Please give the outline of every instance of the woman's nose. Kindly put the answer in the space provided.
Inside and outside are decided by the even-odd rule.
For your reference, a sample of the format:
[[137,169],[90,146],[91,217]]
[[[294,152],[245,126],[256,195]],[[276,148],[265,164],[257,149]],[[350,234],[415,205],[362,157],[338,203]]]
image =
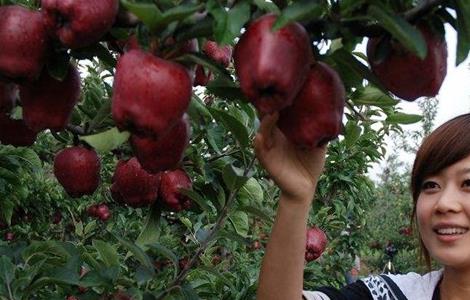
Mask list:
[[442,213],[454,212],[459,212],[462,208],[461,202],[464,195],[458,191],[459,190],[453,187],[446,187],[442,193],[441,193],[439,198],[436,204],[435,208],[437,212]]

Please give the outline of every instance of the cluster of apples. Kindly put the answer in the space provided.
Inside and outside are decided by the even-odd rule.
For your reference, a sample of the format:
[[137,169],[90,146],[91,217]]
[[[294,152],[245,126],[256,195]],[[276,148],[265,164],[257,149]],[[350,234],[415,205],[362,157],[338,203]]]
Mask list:
[[304,148],[313,148],[321,145],[337,137],[341,129],[343,111],[345,100],[345,89],[339,76],[331,67],[321,62],[315,62],[308,34],[302,25],[298,23],[292,23],[276,31],[272,31],[272,27],[277,17],[272,14],[267,14],[252,22],[235,47],[234,52],[235,69],[239,79],[242,91],[255,106],[261,116],[279,112],[278,126],[288,139],[298,146]]
[[[141,207],[153,204],[158,197],[169,209],[177,211],[188,208],[190,204],[189,198],[179,192],[180,188],[191,188],[191,180],[184,170],[179,167],[190,138],[190,123],[186,112],[191,98],[192,86],[201,85],[201,81],[207,83],[213,76],[201,69],[195,73],[193,68],[176,63],[170,60],[186,53],[197,51],[197,43],[195,39],[178,44],[170,38],[162,42],[155,39],[148,50],[143,50],[134,34],[126,41],[118,60],[113,87],[112,114],[117,128],[131,132],[130,142],[135,157],[118,162],[112,181],[111,194],[116,201],[134,207]],[[40,10],[31,10],[19,5],[0,6],[0,143],[18,146],[29,146],[33,144],[39,131],[47,129],[57,132],[65,129],[81,94],[80,75],[76,67],[70,63],[67,75],[61,80],[51,77],[46,67],[54,44],[71,50],[89,46],[101,40],[111,28],[117,16],[119,5],[117,0],[98,1],[91,3],[85,0],[65,1],[43,0]],[[54,174],[67,193],[73,198],[94,194],[100,183],[100,160],[95,150],[86,145],[76,145],[58,152],[54,160]],[[219,47],[214,41],[206,41],[203,52],[210,58],[226,67],[232,58],[230,46]],[[104,221],[110,218],[109,209],[105,203],[90,206],[89,214]],[[21,104],[23,119],[15,119],[12,113],[17,104]]]
[[[252,22],[240,39],[234,50],[235,69],[243,92],[256,107],[260,116],[279,112],[278,126],[288,139],[301,148],[313,148],[324,144],[337,137],[342,127],[342,118],[345,101],[345,89],[341,79],[335,71],[325,63],[315,61],[312,54],[311,45],[306,30],[298,23],[292,23],[276,31],[271,30],[276,18],[274,14],[267,14]],[[427,46],[427,57],[421,59],[406,49],[387,34],[368,40],[367,53],[372,71],[386,88],[400,98],[411,101],[423,96],[431,97],[437,94],[446,75],[447,49],[445,39],[437,32],[424,24],[420,24],[416,27],[421,31]]]
[[[31,10],[19,5],[8,5],[0,7],[0,139],[3,144],[11,144],[17,146],[29,146],[34,143],[37,133],[43,130],[61,131],[67,126],[73,109],[80,98],[80,75],[73,63],[69,65],[65,78],[59,80],[50,76],[46,66],[52,53],[53,43],[58,42],[65,48],[76,49],[90,45],[98,41],[111,27],[117,14],[119,5],[117,0],[98,1],[91,4],[83,0],[67,2],[48,0],[43,0],[41,4],[41,10]],[[17,105],[17,101],[21,102],[23,119],[16,119],[11,116],[12,109]]]

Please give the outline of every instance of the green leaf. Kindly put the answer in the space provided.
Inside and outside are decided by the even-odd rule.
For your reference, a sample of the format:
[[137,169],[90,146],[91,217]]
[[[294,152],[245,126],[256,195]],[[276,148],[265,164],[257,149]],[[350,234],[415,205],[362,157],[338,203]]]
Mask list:
[[162,13],[156,5],[152,3],[144,3],[142,2],[138,3],[132,2],[125,0],[120,0],[121,4],[129,11],[139,18],[151,31],[157,28],[157,26],[162,18]]
[[263,0],[254,0],[254,4],[260,9],[264,11],[274,13],[278,15],[280,12],[279,8],[274,3]]
[[227,80],[225,77],[219,76],[209,82],[206,88],[208,92],[218,97],[226,100],[235,101],[243,101],[247,102],[248,101],[246,97],[241,90],[241,88],[232,80]]
[[148,214],[145,226],[138,237],[135,244],[144,249],[150,244],[157,242],[159,239],[161,231],[160,224],[161,215],[161,211],[157,204],[153,204]]
[[248,132],[246,128],[239,120],[228,113],[224,111],[212,108],[208,108],[214,118],[218,123],[222,123],[227,130],[231,132],[243,148],[249,147],[250,141]]
[[239,206],[237,209],[244,212],[255,216],[265,221],[266,221],[267,224],[272,224],[273,222],[273,217],[268,214],[270,213],[266,210],[256,207],[248,205],[246,206]]
[[12,282],[14,278],[15,274],[15,266],[8,257],[4,256],[0,256],[0,275],[1,283],[5,285],[10,285]]
[[244,185],[250,177],[243,175],[243,170],[234,166],[230,164],[227,164],[224,169],[223,172],[222,176],[225,183],[228,189],[232,191],[237,189]]
[[456,6],[457,18],[458,40],[457,48],[456,65],[458,65],[466,59],[469,53],[470,49],[470,2],[466,0],[455,0]]
[[277,19],[273,26],[272,30],[275,31],[283,27],[289,23],[297,21],[299,22],[309,20],[309,21],[319,19],[324,13],[327,8],[325,1],[321,0],[302,0],[300,1],[296,1],[284,8],[281,14]]
[[93,240],[93,246],[98,252],[102,260],[107,267],[118,266],[119,266],[120,262],[119,261],[119,256],[115,248],[111,245],[103,241],[97,240]]
[[200,194],[193,190],[191,190],[181,189],[180,192],[185,195],[189,197],[191,199],[204,211],[208,212],[212,211],[211,207],[205,202],[207,202],[205,198],[203,198]]
[[179,266],[179,261],[177,255],[172,251],[168,248],[158,243],[154,243],[149,245],[150,249],[154,250],[157,254],[161,255],[167,258],[171,261],[175,268],[173,269],[175,270],[174,277],[176,277]]
[[250,178],[243,186],[240,190],[237,196],[240,200],[240,202],[244,205],[261,205],[264,199],[264,193],[262,188],[258,181],[254,178]]
[[148,268],[153,270],[153,266],[152,261],[148,255],[138,246],[127,241],[116,235],[112,234],[114,238],[116,238],[120,243],[120,244],[133,254],[136,259],[144,266]]
[[353,101],[356,105],[372,105],[380,107],[387,107],[394,106],[400,102],[392,98],[377,88],[372,86],[366,86],[365,88],[361,88],[355,91],[351,97]]
[[403,18],[393,13],[374,5],[370,5],[368,12],[369,16],[375,20],[385,29],[406,48],[423,60],[427,54],[427,46],[423,36],[422,35],[419,30],[414,27]]
[[242,29],[245,23],[249,21],[250,17],[250,7],[249,2],[245,0],[239,1],[228,11],[218,3],[213,0],[209,0],[206,6],[208,10],[215,20],[213,32],[216,40],[218,44],[229,44],[233,42],[235,38],[239,36]]
[[80,137],[80,139],[86,142],[91,146],[101,153],[106,153],[112,150],[117,148],[127,141],[130,137],[130,133],[125,131],[121,133],[115,126],[107,131],[92,135],[84,136]]
[[219,64],[215,62],[207,56],[203,54],[199,53],[188,53],[181,56],[179,56],[177,60],[200,65],[209,69],[216,74],[217,74],[225,80],[231,82],[233,82],[229,72]]
[[357,125],[357,122],[353,121],[349,120],[351,121],[348,121],[345,127],[345,142],[348,147],[350,147],[355,144],[359,137],[360,137],[361,131],[361,127]]
[[239,211],[235,211],[230,215],[229,219],[238,234],[243,237],[246,238],[248,234],[249,228],[248,216],[245,212]]
[[395,113],[393,114],[388,116],[386,120],[387,123],[394,124],[412,124],[421,121],[422,117],[421,115],[411,114],[399,113]]
[[368,67],[362,63],[353,55],[345,49],[341,48],[336,51],[329,56],[338,66],[336,70],[347,69],[354,74],[362,79],[363,78],[367,79],[371,83],[385,92],[387,91],[383,86],[376,76],[372,73]]

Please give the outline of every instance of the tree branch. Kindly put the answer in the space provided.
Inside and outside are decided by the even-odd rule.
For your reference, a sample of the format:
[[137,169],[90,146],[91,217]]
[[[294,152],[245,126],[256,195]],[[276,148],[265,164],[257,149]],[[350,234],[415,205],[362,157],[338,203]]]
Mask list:
[[[205,240],[202,241],[199,247],[189,261],[184,267],[175,279],[168,285],[167,289],[160,294],[157,298],[157,300],[161,300],[172,290],[176,287],[181,285],[184,280],[188,274],[191,268],[196,265],[198,260],[200,256],[206,249],[211,241],[215,238],[217,233],[224,224],[229,212],[232,205],[235,201],[235,196],[239,193],[240,188],[233,190],[230,193],[226,203],[223,208],[214,226]],[[243,176],[247,176],[249,170],[253,167],[256,157],[253,157],[249,164],[244,171]]]

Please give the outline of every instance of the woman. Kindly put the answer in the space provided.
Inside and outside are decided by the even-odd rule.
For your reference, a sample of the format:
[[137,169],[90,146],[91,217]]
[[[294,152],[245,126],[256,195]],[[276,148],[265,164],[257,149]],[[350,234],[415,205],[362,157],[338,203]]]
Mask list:
[[260,129],[255,139],[255,149],[258,159],[279,187],[281,192],[277,214],[261,268],[257,295],[259,299],[348,299],[390,299],[429,300],[470,299],[470,113],[455,118],[442,125],[425,139],[418,152],[413,166],[411,186],[414,206],[413,217],[418,227],[423,256],[428,266],[432,258],[442,265],[442,269],[422,275],[411,273],[403,275],[371,276],[344,287],[340,290],[325,287],[313,292],[303,291],[303,274],[308,212],[315,192],[317,182],[324,166],[326,147],[305,151],[297,149],[288,142],[276,126],[277,115],[267,116],[262,120]]

